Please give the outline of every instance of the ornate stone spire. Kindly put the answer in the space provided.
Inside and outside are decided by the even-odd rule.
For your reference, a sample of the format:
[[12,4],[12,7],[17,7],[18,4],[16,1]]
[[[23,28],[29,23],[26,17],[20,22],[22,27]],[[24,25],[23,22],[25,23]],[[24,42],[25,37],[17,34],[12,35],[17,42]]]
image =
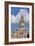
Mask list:
[[24,28],[24,18],[22,13],[20,21],[20,28]]

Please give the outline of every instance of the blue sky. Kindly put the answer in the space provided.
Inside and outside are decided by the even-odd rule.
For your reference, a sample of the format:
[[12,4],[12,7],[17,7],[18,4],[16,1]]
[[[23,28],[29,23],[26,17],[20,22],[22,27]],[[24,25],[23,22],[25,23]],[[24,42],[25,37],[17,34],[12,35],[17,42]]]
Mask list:
[[[25,8],[15,7],[11,7],[11,24],[12,22],[11,26],[12,24],[11,28],[13,32],[14,31],[16,25],[17,30],[19,27],[18,28],[19,24],[18,26],[17,23],[21,22],[20,21],[21,15],[23,11],[24,20],[26,23],[25,22],[25,27],[28,31],[29,27],[29,8]],[[17,24],[15,25],[13,24],[15,23]]]
[[25,8],[19,7],[11,7],[11,15],[12,15],[16,16],[17,14],[20,10],[21,9],[26,9],[29,14],[29,8]]
[[26,8],[22,7],[24,8],[20,7],[11,7],[11,22],[14,23],[19,23],[19,22],[21,18],[21,14],[23,14],[24,20],[27,24],[29,21],[29,8],[24,7]]

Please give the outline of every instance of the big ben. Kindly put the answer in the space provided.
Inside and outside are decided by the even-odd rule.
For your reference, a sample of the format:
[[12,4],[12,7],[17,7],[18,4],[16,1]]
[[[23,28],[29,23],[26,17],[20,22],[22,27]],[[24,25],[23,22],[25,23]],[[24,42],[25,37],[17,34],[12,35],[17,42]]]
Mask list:
[[24,18],[23,14],[21,14],[20,25],[20,30],[19,28],[20,32],[19,30],[20,34],[23,34],[24,30]]

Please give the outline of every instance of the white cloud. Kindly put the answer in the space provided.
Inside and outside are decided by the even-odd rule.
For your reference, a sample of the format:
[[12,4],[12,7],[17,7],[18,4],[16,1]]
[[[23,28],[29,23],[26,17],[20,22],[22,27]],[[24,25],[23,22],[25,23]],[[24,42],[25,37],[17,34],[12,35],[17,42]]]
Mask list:
[[21,9],[17,15],[16,16],[12,15],[12,22],[15,23],[19,23],[21,18],[22,13],[24,17],[24,20],[27,24],[29,21],[29,14],[26,9]]
[[12,23],[16,23],[16,18],[13,14],[11,17],[11,21]]
[[24,20],[25,22],[29,22],[29,14],[26,9],[21,9],[19,13],[18,13],[16,17],[18,22],[20,21],[21,17],[22,13],[23,14]]

